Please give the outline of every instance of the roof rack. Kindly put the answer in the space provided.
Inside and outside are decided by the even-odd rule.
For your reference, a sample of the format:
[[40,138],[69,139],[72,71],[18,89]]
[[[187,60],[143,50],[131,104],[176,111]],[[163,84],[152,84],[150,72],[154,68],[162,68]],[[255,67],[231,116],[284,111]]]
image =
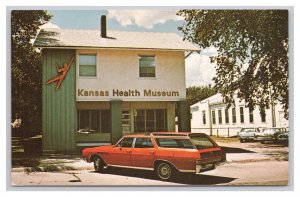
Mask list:
[[187,133],[152,133],[153,136],[186,136],[189,134]]

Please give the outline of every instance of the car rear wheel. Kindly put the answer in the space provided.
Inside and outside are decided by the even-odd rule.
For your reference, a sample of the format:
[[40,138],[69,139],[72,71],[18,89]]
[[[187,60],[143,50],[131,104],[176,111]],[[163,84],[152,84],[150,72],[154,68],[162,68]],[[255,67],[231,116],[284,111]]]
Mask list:
[[104,173],[105,164],[101,158],[97,156],[96,158],[95,156],[94,163],[94,168],[96,172],[100,173]]
[[175,171],[173,167],[169,164],[165,162],[161,162],[163,163],[159,163],[157,167],[157,173],[158,177],[162,180],[167,180],[165,181],[172,179],[175,173]]

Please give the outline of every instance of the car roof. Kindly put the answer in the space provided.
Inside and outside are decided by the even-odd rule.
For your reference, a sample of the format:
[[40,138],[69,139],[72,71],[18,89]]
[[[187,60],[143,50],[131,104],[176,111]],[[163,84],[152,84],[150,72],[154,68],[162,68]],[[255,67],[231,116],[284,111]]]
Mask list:
[[150,133],[141,133],[127,134],[123,136],[126,137],[146,137],[155,136],[164,137],[162,136],[168,137],[172,136],[175,137],[187,137],[192,134],[192,135],[203,134],[201,133],[182,132],[152,132]]

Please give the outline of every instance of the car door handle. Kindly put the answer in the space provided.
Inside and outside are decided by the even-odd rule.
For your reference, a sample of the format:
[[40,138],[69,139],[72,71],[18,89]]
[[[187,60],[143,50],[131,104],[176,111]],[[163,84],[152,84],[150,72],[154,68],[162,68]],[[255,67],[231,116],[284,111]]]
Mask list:
[[148,152],[153,155],[154,155],[155,152],[153,151]]
[[133,151],[131,150],[126,150],[127,153],[131,153]]

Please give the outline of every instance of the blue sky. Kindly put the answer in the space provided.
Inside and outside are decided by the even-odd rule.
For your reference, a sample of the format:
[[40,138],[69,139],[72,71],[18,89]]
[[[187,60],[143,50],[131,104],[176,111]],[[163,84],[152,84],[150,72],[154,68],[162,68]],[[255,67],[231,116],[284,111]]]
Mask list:
[[[109,12],[106,10],[48,10],[53,16],[50,22],[57,25],[62,28],[77,29],[98,29],[99,27],[100,19],[101,15],[109,15]],[[182,35],[177,29],[177,27],[182,25],[184,21],[182,20],[169,20],[164,23],[159,23],[154,25],[153,28],[146,28],[143,26],[135,24],[123,26],[114,18],[108,17],[107,22],[109,30],[126,31],[144,31],[167,32],[175,32]],[[176,14],[175,10],[172,14]]]
[[[168,32],[174,32],[182,36],[184,35],[176,29],[184,23],[183,18],[176,16],[176,10],[148,9],[112,9],[108,10],[48,10],[49,13],[53,15],[53,17],[50,21],[50,25],[55,25],[63,29],[100,29],[100,19],[101,15],[107,15],[107,26],[108,30],[123,31],[137,31]],[[186,86],[188,87],[194,85],[205,85],[212,84],[212,79],[215,74],[215,65],[210,63],[209,56],[216,54],[216,50],[209,47],[208,49],[202,50],[200,55],[195,53],[189,56],[186,60]]]

